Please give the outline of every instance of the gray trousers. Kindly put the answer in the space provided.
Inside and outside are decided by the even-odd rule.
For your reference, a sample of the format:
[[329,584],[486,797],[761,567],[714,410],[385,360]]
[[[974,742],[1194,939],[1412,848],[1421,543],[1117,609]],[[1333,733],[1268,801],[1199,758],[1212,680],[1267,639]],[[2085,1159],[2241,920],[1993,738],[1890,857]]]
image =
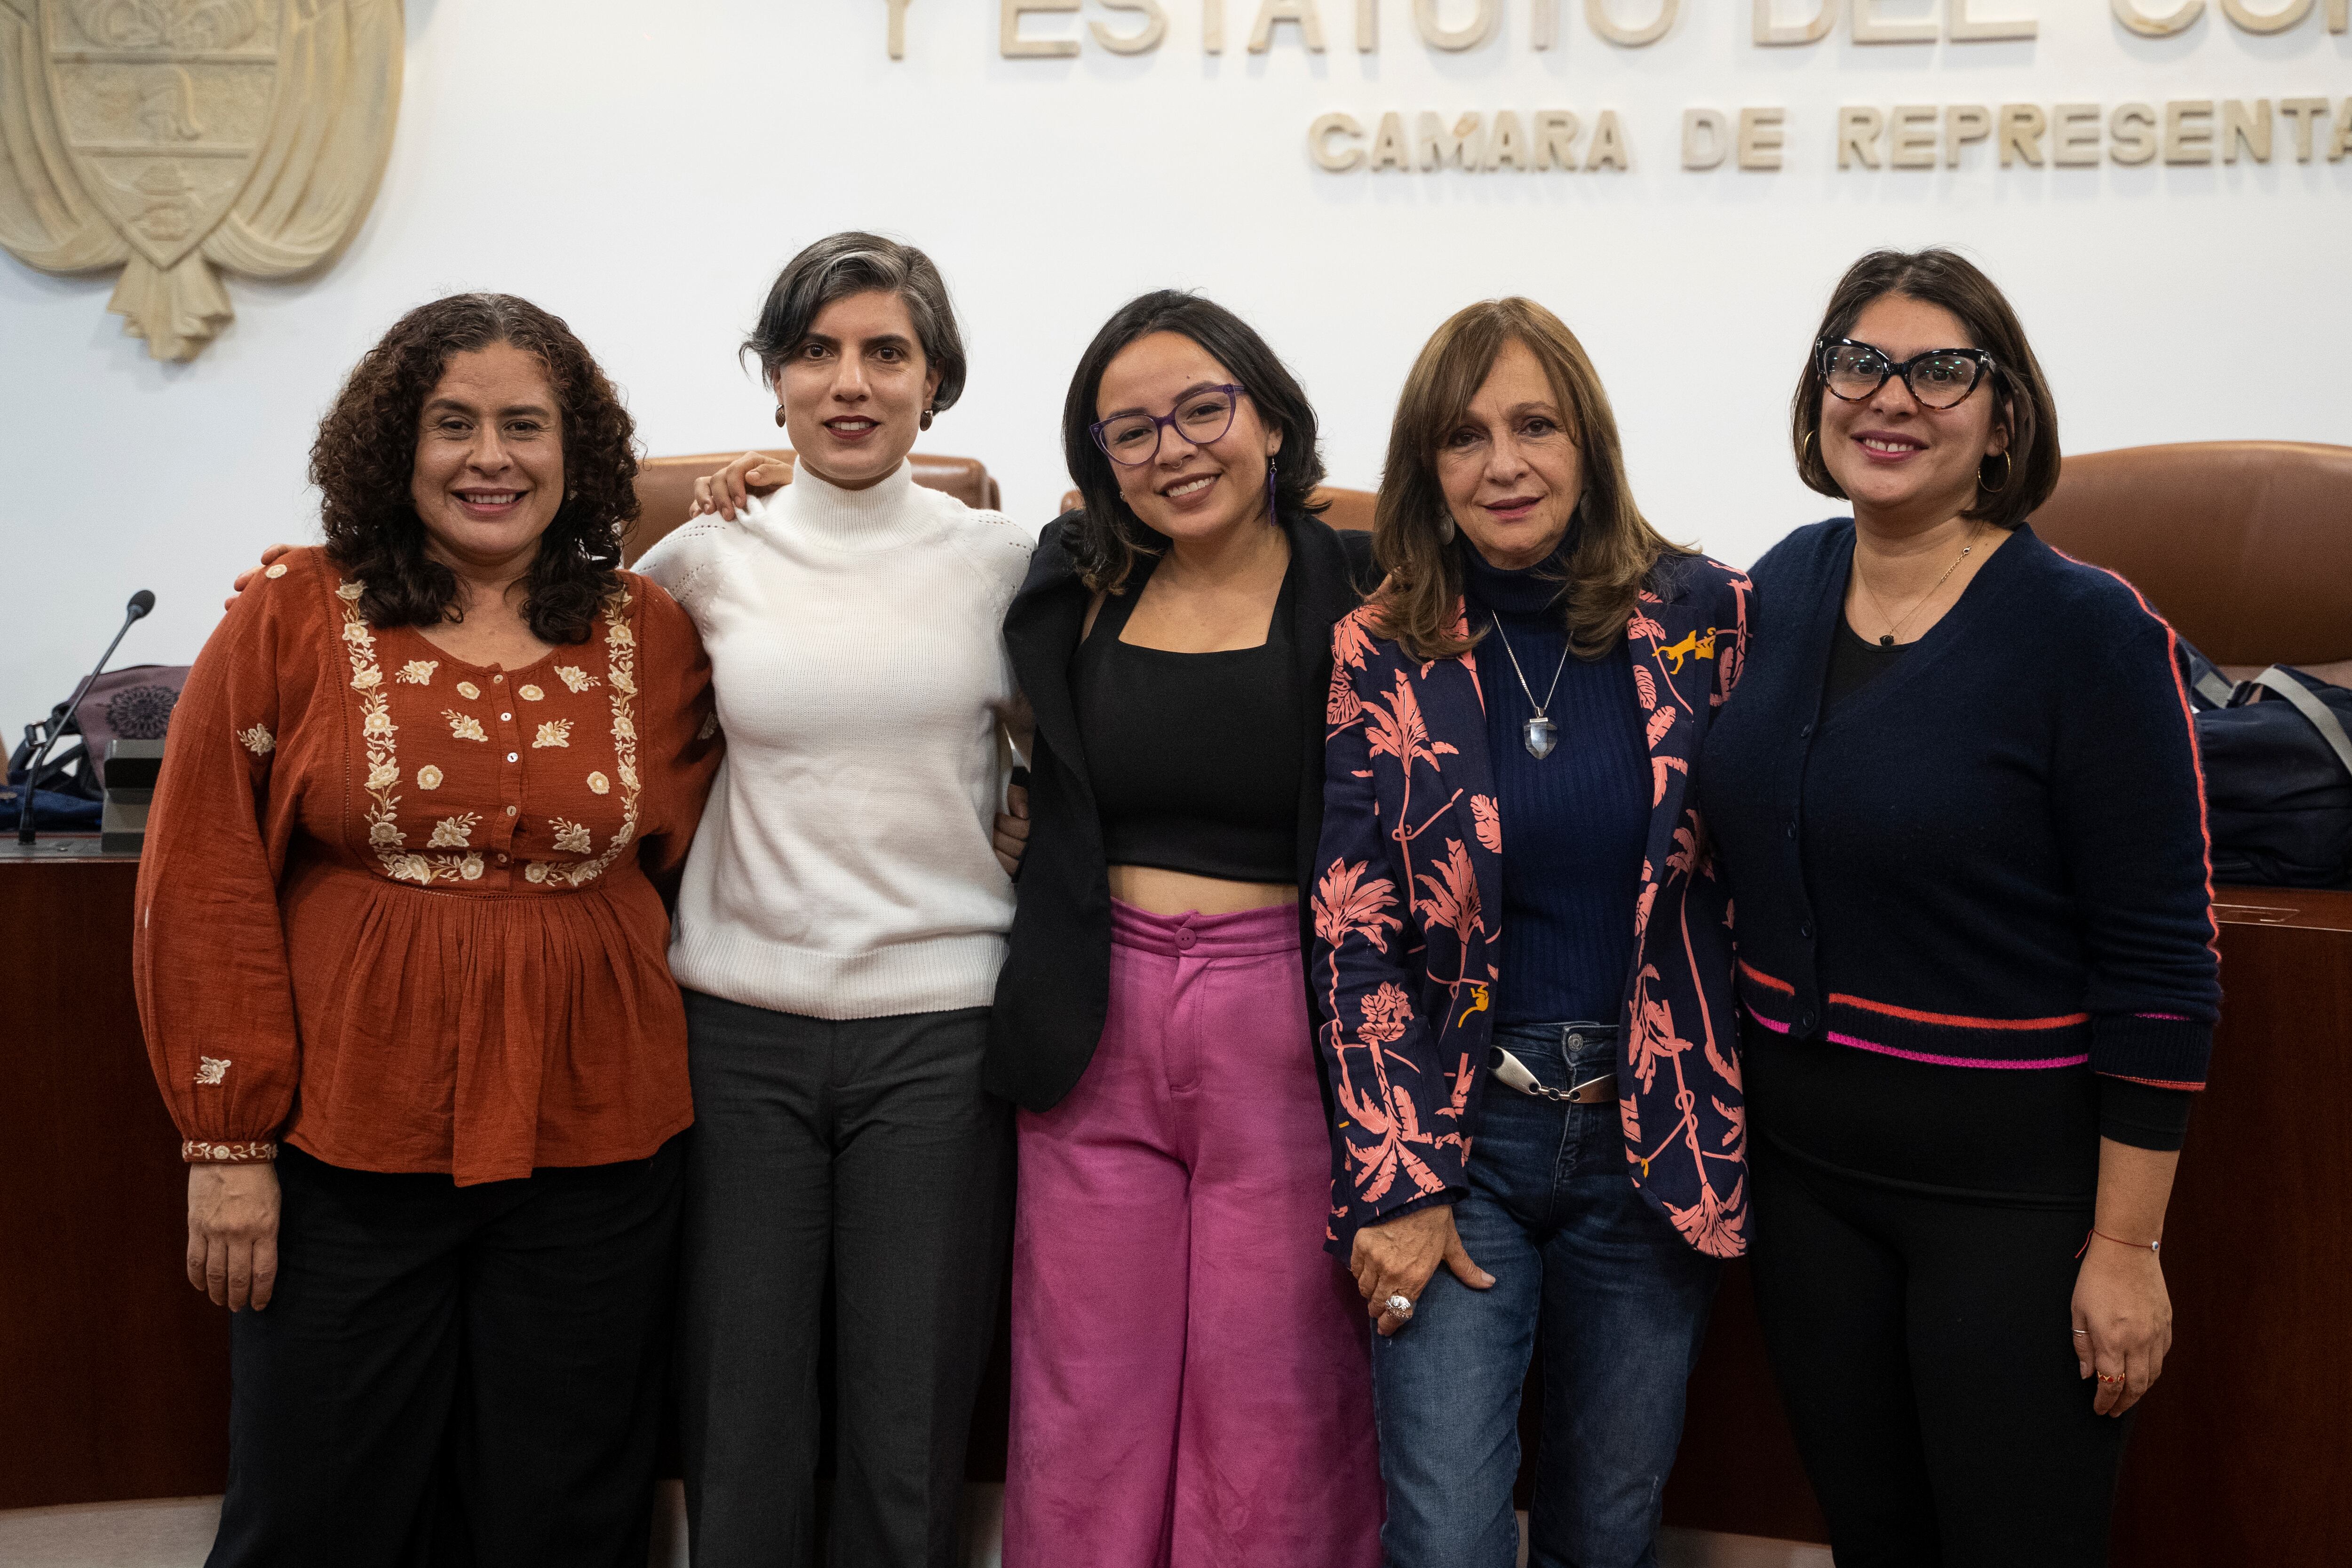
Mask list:
[[828,1022],[685,993],[696,1122],[687,1137],[678,1403],[693,1559],[699,1568],[805,1568],[814,1562],[819,1423],[818,1346],[824,1291],[833,1291],[836,1329],[837,1476],[829,1514],[830,1562],[856,1568],[953,1568],[968,1428],[995,1323],[1008,1238],[1013,1153],[1009,1107],[980,1089],[987,1008]]

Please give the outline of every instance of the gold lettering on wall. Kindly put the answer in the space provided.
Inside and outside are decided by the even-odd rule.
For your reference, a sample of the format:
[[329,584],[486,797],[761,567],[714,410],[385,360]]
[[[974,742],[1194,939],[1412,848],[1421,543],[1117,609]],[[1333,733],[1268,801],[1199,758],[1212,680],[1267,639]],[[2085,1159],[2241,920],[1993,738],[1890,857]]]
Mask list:
[[1932,19],[1905,21],[1888,20],[1880,16],[1878,10],[1881,0],[1849,0],[1852,39],[1857,44],[1933,43],[1939,36],[1937,25]]
[[1685,170],[1702,171],[1714,169],[1725,163],[1729,152],[1728,120],[1719,110],[1696,108],[1685,110],[1682,135],[1682,165]]
[[1315,53],[1325,52],[1324,36],[1315,0],[1263,0],[1252,33],[1248,47],[1252,53],[1265,53],[1270,48],[1275,25],[1286,22],[1295,25],[1300,31],[1307,49]]
[[1440,16],[1441,0],[1412,0],[1416,26],[1424,41],[1434,48],[1455,52],[1470,50],[1482,46],[1494,37],[1500,24],[1499,0],[1471,0],[1475,8],[1471,21],[1463,27],[1446,28]]
[[1089,19],[1089,30],[1098,45],[1116,55],[1141,55],[1158,47],[1164,38],[1168,26],[1165,12],[1158,0],[1099,0],[1108,10],[1142,14],[1143,26],[1132,33],[1115,33],[1099,19]]
[[1079,9],[1080,0],[1000,0],[999,53],[1006,58],[1048,58],[1075,57],[1080,52],[1077,39],[1066,37],[1052,38],[1024,37],[1022,30],[1022,17],[1030,14],[1075,13]]
[[1814,10],[1806,21],[1791,24],[1775,21],[1776,0],[1753,0],[1752,36],[1756,45],[1772,47],[1811,45],[1825,38],[1837,24],[1841,0],[1811,0]]
[[[1366,148],[1364,121],[1341,110],[1320,115],[1308,127],[1307,146],[1311,162],[1326,172],[1459,174],[1628,171],[1632,162],[1630,143],[1618,113],[1604,109],[1596,118],[1591,144],[1580,162],[1576,144],[1581,129],[1578,114],[1567,110],[1543,110],[1526,114],[1506,108],[1490,116],[1475,110],[1450,116],[1432,110],[1418,112],[1411,136],[1402,111],[1384,111]],[[1742,110],[1742,138],[1754,140],[1752,153],[1743,142],[1742,158],[1758,158],[1755,167],[1777,167],[1779,110]]]
[[1588,24],[1594,33],[1610,43],[1627,47],[1645,47],[1664,37],[1673,25],[1678,13],[1679,0],[1657,0],[1659,13],[1648,25],[1636,27],[1622,26],[1610,14],[1610,0],[1584,0]]
[[1737,163],[1741,171],[1769,172],[1781,170],[1786,111],[1779,108],[1746,108],[1739,114]]
[[1990,137],[1993,121],[1989,109],[1982,105],[1964,104],[1946,107],[1944,121],[1945,166],[1954,168],[1961,165],[1961,150],[1966,145],[1985,141]]
[[2141,10],[2137,0],[2111,0],[2113,14],[2123,26],[2139,36],[2152,37],[2168,37],[2187,29],[2202,15],[2205,0],[2181,0],[2176,9],[2161,16],[2150,16]]
[[[1947,0],[1948,10],[1947,36],[1950,41],[2001,41],[2030,40],[2038,37],[2038,22],[2028,17],[1979,19],[1971,15],[1972,7],[1987,0]],[[2003,0],[1991,0],[2000,5]]]
[[2312,11],[2314,0],[2291,0],[2280,9],[2268,12],[2256,12],[2242,0],[2220,0],[2221,9],[2232,23],[2249,34],[2266,35],[2286,31],[2300,23]]

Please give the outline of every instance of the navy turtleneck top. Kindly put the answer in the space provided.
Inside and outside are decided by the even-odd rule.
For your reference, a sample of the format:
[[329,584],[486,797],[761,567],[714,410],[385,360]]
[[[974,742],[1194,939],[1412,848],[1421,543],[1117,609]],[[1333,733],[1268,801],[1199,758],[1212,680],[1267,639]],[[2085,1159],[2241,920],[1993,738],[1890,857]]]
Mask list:
[[[1474,653],[1486,709],[1488,742],[1503,837],[1503,918],[1498,1023],[1620,1022],[1635,942],[1634,917],[1651,804],[1648,757],[1627,647],[1622,638],[1605,658],[1590,661],[1570,656],[1558,595],[1562,586],[1558,563],[1517,572],[1496,569],[1465,542],[1461,548],[1470,630],[1486,633]],[[1559,727],[1556,749],[1540,761],[1528,751],[1522,732],[1558,670],[1558,687],[1546,711]],[[1509,650],[1491,628],[1498,616]]]

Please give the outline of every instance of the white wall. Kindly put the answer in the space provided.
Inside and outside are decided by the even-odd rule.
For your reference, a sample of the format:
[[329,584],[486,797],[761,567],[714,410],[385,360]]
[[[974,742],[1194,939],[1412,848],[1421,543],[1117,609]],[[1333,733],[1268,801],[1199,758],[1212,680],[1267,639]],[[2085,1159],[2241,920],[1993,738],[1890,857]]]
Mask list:
[[[515,290],[566,316],[625,389],[653,453],[728,448],[775,440],[768,399],[731,355],[777,266],[803,242],[841,226],[880,227],[929,247],[958,292],[975,365],[965,400],[925,440],[988,461],[1017,517],[1043,521],[1065,485],[1055,426],[1067,371],[1097,324],[1127,296],[1159,284],[1201,287],[1256,321],[1302,376],[1321,410],[1333,482],[1372,485],[1395,388],[1428,329],[1462,302],[1518,290],[1557,308],[1582,335],[1613,391],[1643,505],[1667,531],[1744,563],[1789,527],[1833,510],[1794,483],[1782,430],[1787,394],[1830,284],[1867,247],[1951,242],[1969,247],[2012,294],[2054,382],[2070,450],[2221,437],[2352,441],[2352,312],[2346,309],[2352,161],[2294,163],[2285,131],[2269,165],[2000,170],[1980,147],[1956,172],[1839,172],[1832,128],[1839,103],[2121,101],[2352,93],[2352,40],[2314,16],[2285,35],[2257,38],[2210,15],[2175,39],[2133,37],[2098,0],[1974,0],[1977,14],[2038,16],[2035,43],[1759,49],[1748,40],[1748,0],[1691,0],[1662,42],[1633,51],[1602,44],[1568,0],[1550,52],[1528,47],[1528,0],[1506,0],[1502,37],[1473,54],[1437,55],[1416,38],[1410,0],[1381,0],[1381,51],[1355,52],[1350,0],[1319,0],[1330,50],[1310,57],[1287,27],[1264,57],[1242,48],[1257,0],[1230,0],[1226,54],[1201,52],[1199,0],[1167,0],[1169,40],[1153,55],[1020,62],[997,57],[995,0],[912,0],[906,59],[886,58],[883,0],[409,0],[405,99],[392,163],[369,224],[331,269],[294,286],[227,282],[238,320],[191,365],[160,365],[103,310],[111,279],[53,279],[0,258],[0,521],[13,569],[0,583],[0,720],[11,731],[70,688],[141,585],[160,596],[125,659],[185,661],[209,631],[227,577],[268,541],[312,537],[315,501],[302,478],[313,423],[348,365],[404,307],[457,288]],[[1559,108],[1622,114],[1636,159],[1630,174],[1328,174],[1309,164],[1304,132],[1318,113]],[[1684,109],[1788,107],[1790,164],[1782,174],[1685,173],[1677,164]],[[1889,17],[1937,15],[1937,0],[1877,0]],[[1071,36],[1076,18],[1043,16],[1028,34]],[[1610,0],[1632,22],[1654,16],[1655,0]]]

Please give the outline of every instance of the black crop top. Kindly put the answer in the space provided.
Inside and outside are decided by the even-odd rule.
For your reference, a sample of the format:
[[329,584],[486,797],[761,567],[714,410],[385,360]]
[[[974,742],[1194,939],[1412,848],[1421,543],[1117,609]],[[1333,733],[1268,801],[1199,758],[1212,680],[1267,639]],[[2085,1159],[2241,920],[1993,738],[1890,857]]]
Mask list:
[[1073,653],[1072,685],[1087,769],[1097,798],[1108,864],[1146,866],[1236,881],[1289,884],[1297,879],[1297,838],[1307,740],[1292,626],[1297,567],[1295,555],[1280,588],[1265,644],[1253,648],[1184,654],[1135,646],[1118,640],[1140,592],[1108,598],[1089,635]]

